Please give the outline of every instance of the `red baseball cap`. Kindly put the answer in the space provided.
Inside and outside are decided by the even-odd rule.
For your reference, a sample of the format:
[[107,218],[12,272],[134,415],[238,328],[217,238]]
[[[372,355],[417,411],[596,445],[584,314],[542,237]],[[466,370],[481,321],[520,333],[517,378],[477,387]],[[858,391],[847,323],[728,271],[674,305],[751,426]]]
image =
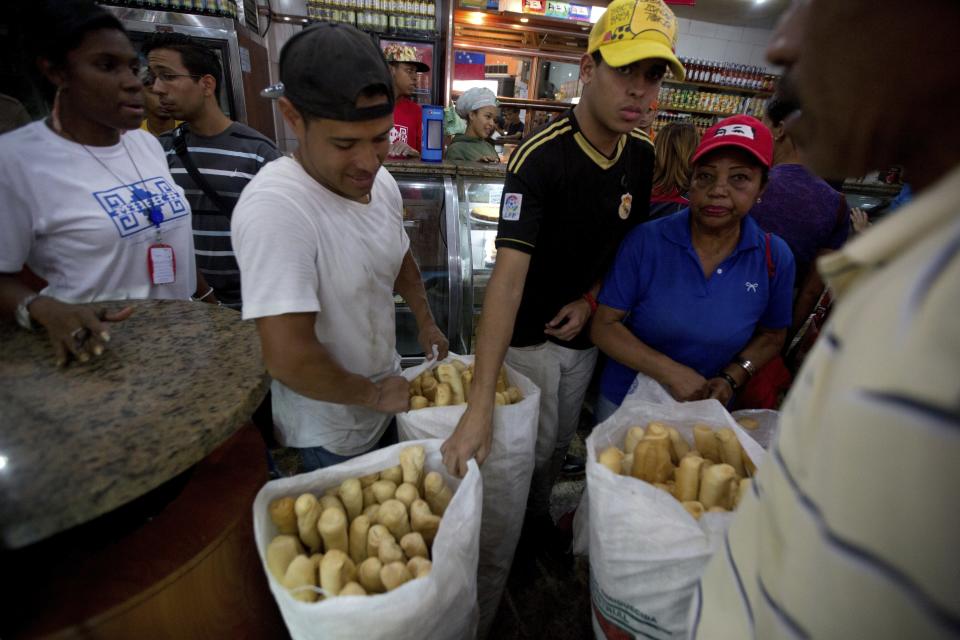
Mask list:
[[737,147],[746,150],[759,160],[762,165],[768,168],[772,165],[774,140],[771,133],[757,118],[747,115],[737,115],[723,119],[708,129],[703,136],[691,159],[691,164],[695,163],[705,155],[719,148],[726,147]]

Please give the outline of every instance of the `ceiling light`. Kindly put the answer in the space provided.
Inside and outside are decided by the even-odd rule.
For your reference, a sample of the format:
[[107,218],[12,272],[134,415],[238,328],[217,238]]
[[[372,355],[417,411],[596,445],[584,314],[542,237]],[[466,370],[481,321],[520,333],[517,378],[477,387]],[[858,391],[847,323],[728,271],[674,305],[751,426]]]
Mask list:
[[481,12],[472,12],[468,15],[467,20],[468,22],[475,25],[483,25],[485,20],[485,14]]
[[764,4],[766,0],[754,0],[754,4],[759,5]]
[[284,17],[285,22],[286,21],[290,21],[290,17]]
[[529,18],[520,18],[520,22],[523,23],[527,23],[529,22]]

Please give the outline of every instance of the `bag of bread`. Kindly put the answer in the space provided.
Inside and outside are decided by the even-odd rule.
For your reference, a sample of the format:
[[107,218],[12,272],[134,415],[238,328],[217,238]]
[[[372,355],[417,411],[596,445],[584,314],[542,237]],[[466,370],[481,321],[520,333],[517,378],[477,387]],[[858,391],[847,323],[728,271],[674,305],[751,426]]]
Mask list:
[[[539,412],[540,391],[532,381],[505,365],[501,385],[511,397],[495,408],[493,420],[493,441],[491,450],[481,469],[483,481],[483,506],[477,581],[480,616],[478,638],[485,638],[495,617],[512,563],[521,528],[533,470]],[[462,404],[430,407],[396,415],[400,440],[427,438],[447,439],[452,434],[466,407]],[[424,380],[444,364],[460,369],[465,393],[468,394],[474,356],[450,354],[442,363],[430,362],[405,370],[403,374],[416,390],[418,380]],[[449,372],[444,368],[443,377]]]
[[[456,639],[474,637],[478,616],[476,577],[483,488],[478,465],[471,460],[463,480],[450,476],[442,465],[441,440],[424,440],[413,443],[407,442],[371,452],[342,463],[305,474],[271,481],[259,491],[253,506],[255,541],[273,594],[292,638],[299,639]],[[269,510],[277,499],[313,493],[317,501],[338,504],[339,495],[346,510],[353,510],[341,488],[350,479],[355,491],[367,488],[378,472],[395,469],[398,476],[401,472],[401,451],[413,445],[422,445],[425,456],[422,462],[422,473],[437,471],[448,489],[448,503],[432,538],[430,568],[421,575],[420,567],[430,563],[424,558],[412,558],[406,567],[398,561],[378,573],[387,592],[355,597],[347,596],[363,593],[364,563],[357,569],[347,553],[364,553],[369,549],[355,549],[341,539],[346,535],[342,517],[329,519],[340,521],[339,535],[334,536],[324,525],[329,512],[337,509],[326,509],[318,525],[323,537],[323,557],[350,566],[349,576],[333,575],[344,580],[339,595],[331,596],[319,587],[301,586],[293,591],[279,581],[271,570],[270,544],[281,532]],[[377,525],[392,542],[390,553],[422,555],[423,537],[403,538],[403,551],[383,525]],[[322,586],[331,562],[320,561],[318,566],[312,566],[305,556],[297,556],[305,575]],[[319,593],[314,602],[294,598],[294,592],[306,589]],[[385,500],[402,511],[406,527],[406,512],[399,500]],[[363,529],[371,522],[362,515],[353,521],[365,520]],[[381,516],[377,521],[393,524]]]
[[[731,523],[739,489],[750,490],[750,482],[738,479],[753,472],[765,453],[716,400],[679,403],[659,395],[653,387],[641,383],[644,398],[657,398],[653,403],[636,394],[628,397],[615,414],[595,429],[587,440],[587,488],[577,515],[578,546],[587,546],[590,565],[593,628],[597,638],[676,638],[686,636],[688,611],[693,593],[711,555],[721,547],[725,532]],[[651,431],[668,430],[667,442],[657,442]],[[726,457],[734,449],[736,460]],[[632,446],[632,453],[619,455]],[[619,461],[620,473],[613,473]],[[584,545],[584,530],[589,544]]]
[[780,413],[774,410],[764,409],[746,409],[732,412],[732,417],[740,426],[744,428],[759,445],[766,450],[773,441],[778,428]]

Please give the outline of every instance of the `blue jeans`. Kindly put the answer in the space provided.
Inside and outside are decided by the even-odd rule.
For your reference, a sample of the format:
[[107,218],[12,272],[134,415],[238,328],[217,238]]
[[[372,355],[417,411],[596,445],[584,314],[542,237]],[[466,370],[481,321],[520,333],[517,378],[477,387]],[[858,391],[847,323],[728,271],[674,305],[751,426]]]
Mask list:
[[[335,465],[359,456],[368,452],[345,456],[333,453],[318,445],[317,447],[303,448],[298,449],[301,458],[302,472],[308,472]],[[398,443],[398,435],[395,417],[393,417],[381,438],[371,450],[379,449]]]
[[597,399],[594,409],[594,414],[597,425],[605,421],[615,413],[619,406],[608,399],[601,393],[599,393]]

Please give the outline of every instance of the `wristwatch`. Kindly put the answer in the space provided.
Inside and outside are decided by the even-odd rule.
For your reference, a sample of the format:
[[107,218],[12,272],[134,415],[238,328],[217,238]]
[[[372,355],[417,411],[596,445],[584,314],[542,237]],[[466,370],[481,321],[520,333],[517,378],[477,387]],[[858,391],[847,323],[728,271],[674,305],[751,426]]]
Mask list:
[[32,304],[39,295],[38,293],[31,293],[23,298],[18,304],[15,310],[15,317],[18,324],[26,330],[33,331],[35,327],[28,308],[30,304]]
[[746,371],[747,375],[751,377],[756,374],[756,367],[752,361],[746,358],[738,357],[736,360],[736,364],[737,364]]

